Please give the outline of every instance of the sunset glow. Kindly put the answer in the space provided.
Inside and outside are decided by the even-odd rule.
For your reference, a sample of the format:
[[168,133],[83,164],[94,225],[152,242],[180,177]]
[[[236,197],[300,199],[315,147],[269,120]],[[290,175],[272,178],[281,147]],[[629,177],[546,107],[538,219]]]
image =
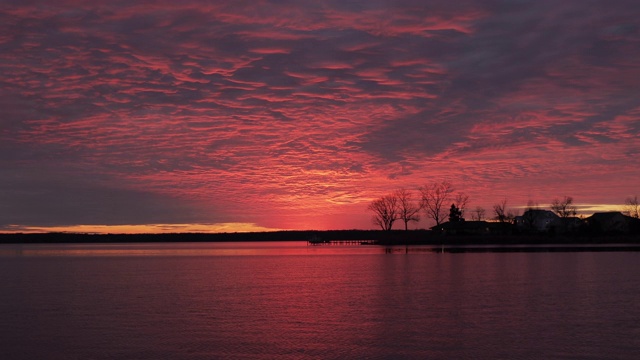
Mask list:
[[217,224],[156,224],[134,225],[83,225],[61,226],[31,227],[11,225],[5,227],[0,233],[16,233],[14,232],[27,233],[57,232],[68,233],[93,234],[119,234],[123,233],[132,234],[142,234],[151,233],[155,234],[168,233],[216,233],[249,232],[277,231],[277,229],[261,227],[250,223],[221,223]]
[[[0,11],[0,231],[143,232],[225,232],[288,229],[373,229],[367,206],[373,199],[401,187],[415,190],[429,182],[447,180],[470,196],[469,206],[488,209],[504,198],[513,209],[523,208],[530,199],[547,209],[553,199],[571,195],[583,213],[620,209],[626,198],[640,193],[640,51],[639,5],[634,1],[522,1],[518,2],[364,1],[280,2],[258,1],[153,1],[81,3],[63,0],[4,3]],[[432,225],[425,219],[412,227],[423,228]]]

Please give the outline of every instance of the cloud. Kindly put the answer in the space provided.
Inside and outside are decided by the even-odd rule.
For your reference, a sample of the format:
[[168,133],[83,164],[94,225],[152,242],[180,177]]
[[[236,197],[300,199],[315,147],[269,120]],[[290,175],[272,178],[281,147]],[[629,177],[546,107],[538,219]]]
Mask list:
[[[3,206],[0,215],[9,223],[29,225],[98,223],[101,216],[106,224],[243,222],[278,228],[319,225],[301,212],[336,220],[335,213],[355,220],[355,227],[370,227],[364,208],[372,197],[396,187],[416,188],[426,182],[447,178],[468,191],[476,204],[486,204],[507,195],[525,203],[528,197],[549,197],[548,191],[566,192],[583,201],[609,203],[624,199],[631,192],[639,147],[639,67],[631,60],[639,57],[640,28],[635,24],[640,9],[633,1],[606,2],[496,1],[473,2],[353,1],[215,2],[153,2],[80,4],[62,1],[55,4],[9,2],[0,12],[0,104],[3,110],[0,126]],[[100,207],[112,199],[113,207]]]

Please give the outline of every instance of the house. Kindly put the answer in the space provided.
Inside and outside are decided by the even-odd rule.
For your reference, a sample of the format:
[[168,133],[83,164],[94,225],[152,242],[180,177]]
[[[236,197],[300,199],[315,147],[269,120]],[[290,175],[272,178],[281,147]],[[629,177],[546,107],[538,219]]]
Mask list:
[[601,233],[628,233],[630,229],[630,226],[633,220],[631,217],[624,215],[620,212],[602,212],[600,213],[595,213],[586,219],[587,224],[592,232]]
[[553,212],[548,210],[534,209],[529,209],[524,212],[522,216],[517,216],[515,219],[515,223],[517,228],[522,231],[535,232],[548,232],[556,227],[560,224],[560,217]]

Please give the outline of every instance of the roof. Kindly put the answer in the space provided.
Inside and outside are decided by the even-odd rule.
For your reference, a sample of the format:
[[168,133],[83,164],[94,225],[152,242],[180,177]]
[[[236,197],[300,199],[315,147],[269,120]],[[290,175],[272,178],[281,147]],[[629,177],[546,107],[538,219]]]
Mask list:
[[554,218],[558,218],[559,216],[555,213],[553,211],[541,209],[527,209],[522,216],[527,213],[531,214],[536,218],[545,217]]
[[617,210],[613,212],[605,212],[595,213],[586,220],[603,221],[609,221],[613,220],[617,218],[622,219],[629,218]]

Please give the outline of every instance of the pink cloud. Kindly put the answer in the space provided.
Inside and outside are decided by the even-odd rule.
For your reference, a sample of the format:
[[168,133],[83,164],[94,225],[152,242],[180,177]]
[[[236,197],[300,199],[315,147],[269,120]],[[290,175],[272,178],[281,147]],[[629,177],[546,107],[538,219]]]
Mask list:
[[[22,185],[0,178],[17,195],[44,188],[70,196],[74,193],[58,182],[38,182],[45,177],[73,178],[73,186],[87,186],[87,204],[91,193],[110,194],[117,189],[124,205],[138,196],[149,200],[138,221],[164,224],[151,209],[159,203],[172,211],[191,214],[187,222],[241,222],[276,228],[370,228],[367,201],[398,187],[415,189],[430,181],[448,179],[471,196],[472,204],[489,207],[506,196],[515,207],[531,198],[545,203],[565,193],[585,202],[621,202],[633,189],[638,161],[638,67],[628,60],[636,57],[637,30],[628,25],[630,14],[618,13],[615,8],[583,18],[566,16],[563,11],[576,10],[577,3],[562,9],[548,2],[515,6],[507,14],[484,3],[454,8],[442,3],[428,7],[398,3],[389,8],[373,2],[269,5],[262,3],[138,3],[127,6],[107,4],[96,7],[71,2],[50,7],[14,5],[0,11],[0,38],[0,63],[4,116],[0,121],[4,168],[33,180]],[[568,19],[558,23],[539,18],[542,13]],[[540,20],[537,32],[524,25],[533,19]],[[579,31],[588,22],[600,30]],[[28,222],[29,208],[19,214]],[[82,214],[69,210],[69,220]]]

